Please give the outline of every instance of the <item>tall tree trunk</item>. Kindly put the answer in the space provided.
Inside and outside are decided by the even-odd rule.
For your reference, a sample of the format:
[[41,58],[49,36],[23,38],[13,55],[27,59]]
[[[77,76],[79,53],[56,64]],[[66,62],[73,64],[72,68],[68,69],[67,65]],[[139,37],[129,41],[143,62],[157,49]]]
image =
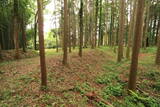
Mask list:
[[130,70],[129,81],[128,86],[129,90],[133,90],[133,92],[136,88],[136,79],[137,75],[138,61],[138,57],[140,49],[141,43],[142,31],[141,33],[143,26],[142,28],[143,23],[143,19],[144,5],[144,0],[138,0],[137,10],[136,17],[136,23],[135,28],[134,43],[132,57],[131,66]]
[[82,53],[83,43],[83,0],[81,0],[80,7],[79,16],[80,14],[80,43],[79,46],[80,44],[79,49],[79,56],[82,57]]
[[[58,38],[59,32],[59,28],[57,32],[55,32],[56,44],[56,52],[60,51],[59,50]],[[55,28],[57,28],[56,19],[56,15],[55,18],[55,23],[54,21]],[[54,34],[53,37],[54,39]]]
[[34,23],[34,49],[37,50],[37,19],[38,11],[37,11],[35,16]]
[[22,43],[23,42],[22,46],[23,48],[23,52],[26,52],[26,26],[24,20],[24,16],[22,16],[21,28],[22,30],[22,41],[23,39]]
[[149,0],[146,4],[146,19],[144,27],[143,40],[143,48],[146,49],[147,42],[146,42],[148,35],[149,19],[150,19],[149,15],[150,17],[150,6],[151,4]]
[[131,14],[131,16],[130,20],[131,18],[129,28],[128,38],[128,42],[126,54],[126,58],[129,59],[130,57],[130,52],[132,45],[133,33],[134,29],[133,31],[134,27],[135,23],[134,25],[135,21],[136,9],[136,1],[138,0],[134,0],[130,2],[133,2],[133,10]]
[[99,24],[99,35],[98,46],[102,45],[103,43],[103,39],[102,35],[103,37],[102,32],[102,0],[100,0],[100,11]]
[[112,39],[114,38],[112,38],[114,26],[114,0],[112,0],[111,6],[112,4],[111,9],[111,17],[110,21],[111,19],[110,25],[110,29],[108,41],[108,45],[111,46],[112,46]]
[[73,23],[74,21],[73,27],[74,25],[73,30],[73,39],[72,37],[73,41],[73,49],[75,49],[76,45],[76,40],[77,34],[76,30],[77,32],[76,19],[75,11],[73,11],[73,21],[74,19]]
[[43,11],[43,4],[42,0],[37,0],[38,12],[38,27],[39,39],[39,43],[40,47],[39,48],[40,54],[40,58],[41,72],[41,87],[43,91],[44,87],[47,87],[47,78],[46,67],[45,56],[44,41],[44,26]]
[[160,65],[160,26],[159,28],[159,34],[157,43],[158,45],[157,44],[158,47],[156,57],[156,61],[155,61],[157,65]]
[[71,34],[71,8],[70,4],[71,6],[71,1],[69,1],[68,12],[68,40],[69,44],[68,42],[69,47],[68,45],[69,49],[69,53],[73,52],[72,51],[72,42],[71,37],[72,39]]
[[119,27],[119,37],[118,50],[118,57],[117,61],[120,62],[122,60],[123,56],[123,48],[124,34],[124,24],[125,20],[124,22],[125,18],[125,0],[121,0],[120,3],[121,7],[120,5],[120,18],[119,22],[120,20]]
[[14,29],[13,33],[14,37],[13,35],[14,39],[15,49],[15,58],[18,59],[19,59],[19,36],[18,31],[19,33],[18,29],[19,31],[18,26],[19,28],[18,23],[19,25],[18,20],[18,0],[14,0],[14,12],[13,21],[14,25],[13,23],[14,28],[13,31]]
[[63,65],[67,65],[68,51],[67,52],[68,42],[68,5],[67,0],[64,0],[64,35],[63,39],[64,37],[63,44],[63,52],[64,50],[63,57]]
[[59,52],[59,48],[58,39],[58,35],[57,34],[55,35],[56,39],[56,52]]
[[157,37],[156,32],[157,20],[157,15],[155,13],[154,19],[153,32],[153,45],[152,43],[153,46],[156,45],[156,41]]
[[97,45],[97,28],[98,28],[97,24],[98,20],[98,16],[99,4],[99,0],[96,0],[96,6],[95,19],[95,29],[94,42],[94,49]]
[[85,26],[85,32],[84,37],[85,35],[84,40],[84,48],[87,48],[88,46],[88,42],[90,34],[89,35],[90,31],[89,33],[89,26],[88,28],[89,23],[88,25],[89,21],[88,19],[89,19],[88,13],[89,15],[87,7],[88,5],[88,0],[85,0],[85,1],[84,12],[85,10],[84,15],[85,17],[84,18],[85,22],[84,20]]

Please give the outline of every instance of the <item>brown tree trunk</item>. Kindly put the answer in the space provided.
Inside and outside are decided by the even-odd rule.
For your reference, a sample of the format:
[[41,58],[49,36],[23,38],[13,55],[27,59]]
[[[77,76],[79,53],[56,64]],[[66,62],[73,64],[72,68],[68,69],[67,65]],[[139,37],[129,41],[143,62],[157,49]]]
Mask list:
[[37,50],[37,18],[38,12],[37,10],[35,17],[34,22],[35,20],[34,25],[34,49]]
[[129,28],[128,40],[128,44],[126,54],[126,58],[129,59],[130,59],[130,53],[132,45],[133,33],[134,29],[133,31],[134,27],[135,20],[136,10],[136,1],[138,0],[133,0],[134,4],[133,2],[133,11],[131,17]]
[[79,16],[80,14],[80,43],[79,46],[80,44],[79,49],[79,56],[82,57],[82,53],[83,43],[83,0],[81,0],[80,7]]
[[16,0],[14,0],[14,11],[13,24],[14,27],[13,32],[14,37],[13,35],[14,38],[15,50],[15,58],[18,59],[19,59],[19,34],[18,33],[19,31],[18,26],[19,28],[18,23],[19,25],[18,20],[18,1]]
[[137,75],[138,61],[138,57],[140,49],[141,43],[142,31],[141,33],[143,26],[142,28],[143,23],[143,19],[144,5],[144,0],[138,0],[137,10],[136,17],[136,23],[135,28],[134,43],[132,57],[131,66],[130,70],[129,81],[128,86],[129,90],[133,90],[133,92],[136,88],[136,79]]
[[156,46],[158,46],[156,58],[156,61],[155,61],[157,65],[160,65],[160,26],[159,28],[159,34],[157,43],[158,45]]
[[77,33],[76,35],[77,31],[76,33],[77,29],[77,25],[76,20],[75,10],[73,8],[73,19],[72,17],[73,21],[73,25],[72,23],[73,30],[72,41],[73,45],[73,49],[75,49],[76,45],[76,39]]
[[43,14],[43,4],[42,0],[37,0],[38,12],[38,27],[39,41],[39,47],[40,45],[39,49],[40,53],[40,58],[41,72],[41,83],[42,91],[47,85],[47,78],[46,67],[45,56],[44,41],[44,28],[43,21],[44,23]]
[[[68,42],[70,42],[68,43],[69,46],[68,46],[69,47],[69,53],[71,53],[72,52],[72,40],[71,40],[72,37],[71,37],[71,8],[70,5],[68,6]],[[71,2],[70,0],[69,2]],[[70,3],[69,4],[70,4]]]
[[121,11],[120,9],[120,18],[119,22],[120,20],[119,27],[119,37],[118,50],[118,57],[117,61],[120,62],[122,60],[123,56],[123,48],[124,34],[124,24],[125,20],[124,22],[125,18],[125,0],[121,0],[120,3],[121,6],[120,7]]
[[84,48],[87,48],[88,46],[89,35],[90,37],[89,32],[90,34],[89,30],[89,26],[88,28],[89,23],[88,25],[89,21],[88,18],[89,20],[88,13],[89,15],[87,7],[88,3],[88,0],[85,0],[84,13],[84,17],[85,15],[84,20],[85,25],[85,29],[84,33],[85,31],[84,38]]
[[23,16],[22,17],[21,27],[22,31],[22,39],[23,41],[22,40],[23,44],[23,52],[26,52],[26,27]]
[[67,0],[64,0],[64,35],[63,39],[64,37],[63,44],[63,49],[64,53],[63,54],[63,65],[67,65],[68,51],[67,52],[68,42],[68,12],[67,14],[68,10],[68,5]]
[[94,33],[95,31],[94,40],[94,49],[97,45],[97,31],[98,25],[97,27],[98,20],[98,16],[99,4],[99,0],[96,0],[96,5],[95,18],[95,29]]
[[150,4],[151,4],[149,0],[146,5],[146,19],[144,27],[143,40],[143,48],[146,49],[146,45],[147,43],[146,42],[148,34],[149,21],[150,17],[149,18],[150,14]]

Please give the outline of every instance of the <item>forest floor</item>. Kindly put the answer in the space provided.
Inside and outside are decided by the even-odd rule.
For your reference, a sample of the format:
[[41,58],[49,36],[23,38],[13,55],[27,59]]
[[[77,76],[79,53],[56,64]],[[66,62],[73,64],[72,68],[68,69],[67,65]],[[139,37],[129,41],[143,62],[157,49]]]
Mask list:
[[160,107],[160,68],[154,64],[156,48],[149,48],[146,50],[142,50],[139,58],[139,65],[137,85],[137,92],[131,92],[131,95],[128,95],[127,87],[129,71],[130,61],[125,59],[120,63],[116,63],[116,55],[111,48],[102,47],[94,50],[89,49],[85,49],[82,58],[78,57],[77,53],[76,51],[70,54],[69,55],[69,65],[65,67],[62,64],[62,53],[57,53],[52,50],[46,50],[47,55],[46,59],[47,63],[48,83],[48,87],[46,92],[40,91],[40,70],[39,57],[28,58],[14,61],[10,61],[4,62],[0,64],[0,107],[108,107],[112,106],[117,107]]

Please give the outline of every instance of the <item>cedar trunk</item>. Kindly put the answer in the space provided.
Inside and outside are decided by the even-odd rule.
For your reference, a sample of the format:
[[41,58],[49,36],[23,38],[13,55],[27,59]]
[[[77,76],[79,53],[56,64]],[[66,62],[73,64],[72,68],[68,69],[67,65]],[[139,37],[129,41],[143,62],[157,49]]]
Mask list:
[[22,40],[23,44],[23,46],[22,44],[23,48],[23,52],[26,52],[26,26],[24,21],[24,17],[22,17],[21,27],[22,31],[22,38],[23,42]]
[[122,60],[123,56],[123,47],[124,33],[124,27],[125,13],[125,0],[121,0],[120,3],[121,6],[120,7],[121,11],[120,9],[120,18],[119,22],[120,20],[119,27],[119,36],[118,49],[118,57],[117,61],[120,62]]
[[42,0],[37,0],[38,10],[38,29],[39,39],[39,43],[40,47],[39,48],[40,54],[40,58],[41,72],[41,84],[42,88],[47,86],[47,79],[46,66],[45,57],[44,42],[44,35],[43,26],[44,28],[43,21],[44,21],[43,18],[43,10],[42,6],[43,8]]
[[142,31],[141,33],[143,26],[142,27],[143,22],[143,18],[144,6],[144,0],[138,0],[138,4],[136,18],[135,32],[134,39],[133,51],[132,56],[131,67],[130,69],[129,82],[128,86],[129,90],[133,90],[133,92],[136,88],[136,79],[137,75],[138,61],[138,57],[140,49],[141,43]]
[[18,59],[19,59],[19,40],[18,31],[19,33],[18,24],[18,0],[14,0],[14,13],[13,22],[14,30],[13,28],[13,33],[14,37],[13,35],[14,39],[15,51],[15,58]]
[[68,15],[67,10],[68,12],[68,8],[67,3],[68,5],[67,0],[64,0],[64,35],[63,40],[64,38],[63,43],[63,52],[64,50],[63,57],[63,65],[67,65],[68,51],[67,52],[68,42],[68,29],[67,31],[68,27]]
[[134,30],[134,27],[135,23],[134,25],[135,21],[136,9],[136,1],[138,0],[133,0],[134,2],[133,7],[133,11],[131,17],[131,21],[129,27],[128,40],[128,44],[126,52],[126,58],[129,59],[130,59],[130,53],[132,45],[133,34]]
[[160,65],[160,26],[159,28],[159,34],[158,39],[157,43],[158,41],[157,46],[158,46],[156,58],[156,64],[159,65]]
[[81,0],[80,9],[79,16],[80,14],[80,41],[79,52],[79,56],[82,57],[82,53],[83,41],[83,0]]

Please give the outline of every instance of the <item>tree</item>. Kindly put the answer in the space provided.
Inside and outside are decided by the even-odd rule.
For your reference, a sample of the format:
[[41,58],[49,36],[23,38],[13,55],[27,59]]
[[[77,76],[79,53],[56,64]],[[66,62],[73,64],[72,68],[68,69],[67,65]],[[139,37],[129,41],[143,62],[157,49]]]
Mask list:
[[138,0],[138,6],[137,4],[138,8],[137,6],[136,21],[135,29],[134,40],[134,44],[133,46],[132,57],[130,70],[129,81],[128,86],[129,90],[133,90],[133,92],[136,88],[136,79],[137,75],[138,63],[138,57],[140,49],[141,43],[142,31],[141,33],[143,26],[143,20],[144,4],[144,0]]
[[19,26],[18,17],[18,0],[14,0],[14,10],[13,23],[13,27],[14,25],[13,29],[14,27],[13,34],[14,39],[15,51],[15,58],[18,59],[19,57],[19,35],[18,37],[19,33],[18,34],[19,30],[19,28],[18,24]]
[[63,44],[63,52],[64,50],[63,57],[63,64],[66,65],[67,65],[67,61],[68,53],[67,49],[68,45],[68,5],[67,0],[64,0],[64,35],[63,39],[64,37]]
[[125,20],[124,22],[125,18],[125,0],[120,0],[120,13],[119,22],[120,20],[119,25],[119,37],[118,41],[119,39],[118,44],[118,57],[117,61],[120,62],[122,60],[123,56],[123,48],[124,34],[124,24]]
[[98,25],[97,27],[98,20],[98,16],[99,4],[99,0],[96,0],[96,4],[94,5],[96,5],[95,18],[95,29],[94,42],[94,49],[96,47],[97,43],[97,31]]
[[69,53],[73,52],[72,51],[72,41],[71,28],[72,27],[71,22],[72,22],[71,19],[72,18],[71,15],[71,7],[72,3],[71,5],[72,1],[71,0],[67,1],[69,2],[68,5],[68,43],[69,41],[68,45],[69,49]]
[[23,44],[22,42],[23,52],[26,52],[26,27],[24,17],[22,14],[21,24],[22,38],[23,42],[22,40]]
[[37,20],[38,10],[35,15],[34,24],[34,49],[37,50]]
[[158,46],[156,57],[156,61],[155,61],[157,65],[160,65],[160,28],[159,26],[159,31],[158,42],[157,40],[158,44],[157,46]]
[[102,45],[103,44],[103,40],[102,29],[102,0],[100,0],[100,11],[99,24],[99,33],[98,46]]
[[82,57],[82,53],[83,43],[83,0],[81,0],[80,7],[79,15],[80,17],[80,41],[79,52],[79,56]]
[[130,52],[132,45],[132,41],[134,29],[135,22],[136,10],[136,1],[138,0],[132,0],[131,3],[132,4],[133,2],[133,9],[131,15],[131,19],[130,17],[131,21],[130,19],[129,31],[128,36],[128,41],[126,53],[126,58],[129,59],[130,59]]
[[43,4],[42,0],[37,0],[38,12],[38,30],[39,38],[39,42],[40,48],[39,46],[40,54],[40,58],[41,72],[41,85],[42,89],[47,86],[47,79],[46,66],[45,57],[44,42],[44,29],[43,20],[44,22],[43,15]]
[[146,42],[148,35],[148,30],[150,17],[150,5],[151,5],[150,1],[146,1],[146,10],[145,8],[146,12],[146,17],[144,29],[143,38],[143,48],[146,49]]

